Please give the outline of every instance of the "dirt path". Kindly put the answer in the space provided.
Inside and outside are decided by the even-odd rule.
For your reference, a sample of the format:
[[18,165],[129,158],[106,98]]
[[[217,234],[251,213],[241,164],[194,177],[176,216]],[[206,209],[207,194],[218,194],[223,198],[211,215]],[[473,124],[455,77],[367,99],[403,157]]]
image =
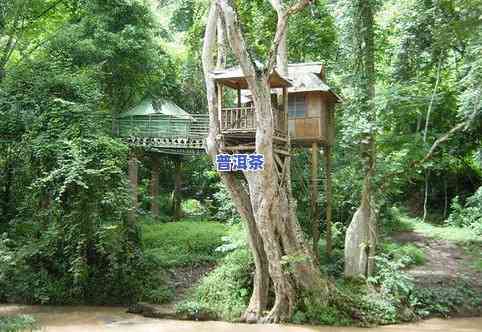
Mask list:
[[418,231],[405,231],[392,236],[393,240],[399,243],[410,243],[422,249],[425,253],[426,261],[423,265],[410,267],[407,271],[414,279],[417,284],[425,285],[444,284],[451,283],[457,281],[466,281],[478,288],[482,289],[482,274],[471,267],[471,256],[465,253],[463,248],[456,243],[446,240],[432,238]]

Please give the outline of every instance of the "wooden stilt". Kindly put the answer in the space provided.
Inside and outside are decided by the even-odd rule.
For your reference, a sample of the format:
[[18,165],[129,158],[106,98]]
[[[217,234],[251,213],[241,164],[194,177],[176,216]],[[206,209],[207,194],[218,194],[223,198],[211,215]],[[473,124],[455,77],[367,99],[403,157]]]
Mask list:
[[157,154],[153,154],[151,160],[152,165],[151,168],[150,194],[151,198],[151,213],[154,218],[158,218],[160,214],[159,199],[159,183],[160,163],[160,159]]
[[223,126],[224,120],[222,117],[222,109],[223,91],[223,85],[219,83],[217,85],[217,95],[218,113],[218,120],[220,123],[220,128],[223,129],[224,125]]
[[174,189],[172,202],[173,210],[173,217],[176,221],[181,219],[182,217],[181,202],[181,197],[182,175],[182,162],[181,158],[176,158],[174,162],[175,164],[175,185]]
[[329,257],[331,256],[332,248],[332,234],[331,230],[332,224],[332,188],[331,165],[331,145],[324,145],[323,150],[324,148],[324,161],[325,183],[325,208],[326,242],[326,256]]
[[137,218],[138,198],[138,167],[139,162],[135,153],[132,151],[129,156],[128,167],[128,174],[131,192],[132,202],[132,206],[128,213],[128,220],[131,225],[135,223]]
[[288,95],[287,88],[285,87],[283,87],[283,105],[284,127],[285,127],[284,129],[289,136],[288,129]]
[[237,93],[237,107],[240,108],[241,108],[241,90],[238,86]]
[[311,212],[312,226],[313,248],[313,252],[316,258],[319,262],[319,252],[318,245],[320,238],[320,211],[318,201],[319,192],[318,188],[318,184],[319,154],[319,146],[317,142],[313,142],[311,150],[311,196]]

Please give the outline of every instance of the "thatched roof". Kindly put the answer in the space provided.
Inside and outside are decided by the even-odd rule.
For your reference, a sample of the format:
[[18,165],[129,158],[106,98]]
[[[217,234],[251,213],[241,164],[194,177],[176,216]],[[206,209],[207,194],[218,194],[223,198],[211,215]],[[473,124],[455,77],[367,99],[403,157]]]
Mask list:
[[145,99],[142,103],[119,116],[121,117],[140,116],[159,115],[163,115],[170,116],[183,119],[192,119],[193,117],[187,112],[175,104],[170,101],[166,100],[159,100]]

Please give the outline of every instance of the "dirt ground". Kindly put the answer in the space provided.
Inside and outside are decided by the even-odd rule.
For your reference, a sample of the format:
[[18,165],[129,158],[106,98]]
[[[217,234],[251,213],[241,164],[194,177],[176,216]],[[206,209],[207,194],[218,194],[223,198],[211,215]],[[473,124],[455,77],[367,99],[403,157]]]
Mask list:
[[199,282],[202,277],[206,275],[217,266],[213,263],[214,264],[207,264],[179,267],[168,271],[170,276],[171,286],[175,289],[175,293],[174,302],[177,303],[184,299],[187,294],[187,290],[189,289]]
[[446,240],[430,238],[423,234],[416,231],[405,231],[392,236],[393,240],[399,243],[410,243],[422,249],[425,253],[426,261],[423,265],[417,266],[413,266],[407,269],[408,274],[412,276],[417,284],[429,286],[439,284],[449,284],[455,281],[466,281],[482,290],[482,273],[477,271],[471,267],[472,260],[471,256],[465,253],[463,248],[456,243]]

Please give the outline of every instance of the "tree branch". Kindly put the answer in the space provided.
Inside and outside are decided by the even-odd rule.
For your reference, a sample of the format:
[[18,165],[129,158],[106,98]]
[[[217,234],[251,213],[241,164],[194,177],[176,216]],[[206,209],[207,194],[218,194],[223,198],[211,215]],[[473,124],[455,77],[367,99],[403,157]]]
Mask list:
[[247,82],[251,90],[253,89],[255,84],[256,66],[255,62],[252,60],[247,48],[246,43],[239,27],[240,25],[237,15],[229,0],[217,0],[217,3],[223,15],[221,15],[221,22],[226,32],[227,38],[232,49],[239,62],[245,76]]
[[470,124],[470,120],[467,120],[458,124],[446,133],[438,138],[433,144],[430,149],[428,153],[426,154],[424,158],[419,161],[414,163],[416,165],[422,164],[431,159],[435,151],[439,145],[445,142],[455,133],[460,130],[465,128]]
[[278,15],[277,27],[274,40],[272,45],[268,53],[268,57],[266,69],[267,73],[271,73],[276,63],[277,56],[279,47],[283,40],[287,27],[288,20],[290,16],[302,10],[311,3],[311,0],[300,0],[287,9],[285,10],[282,5],[281,0],[270,0],[271,5],[274,7]]
[[32,18],[31,23],[34,23],[32,22],[41,18],[47,14],[52,10],[54,9],[60,4],[66,0],[59,0],[57,1],[43,11],[38,15]]
[[[432,158],[435,152],[439,146],[450,139],[452,135],[461,130],[466,131],[473,119],[470,119],[459,123],[456,125],[446,133],[441,136],[434,142],[426,155],[422,159],[418,160],[414,160],[408,165],[407,169],[411,169],[413,174],[414,168],[419,167]],[[397,176],[404,174],[407,171],[403,170],[402,171],[392,172],[383,176],[383,182],[379,186],[381,191],[383,191],[387,184],[392,179]]]

